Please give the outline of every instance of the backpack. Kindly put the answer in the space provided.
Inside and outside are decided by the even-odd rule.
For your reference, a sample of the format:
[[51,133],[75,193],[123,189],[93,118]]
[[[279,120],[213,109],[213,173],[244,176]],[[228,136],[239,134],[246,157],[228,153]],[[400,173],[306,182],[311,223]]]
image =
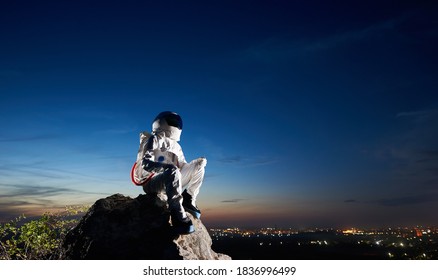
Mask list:
[[152,135],[152,134],[146,131],[144,131],[140,133],[140,145],[138,151],[136,162],[133,165],[131,171],[131,180],[134,184],[138,186],[142,186],[144,185],[153,177],[154,173],[152,173],[145,171],[142,167],[142,162],[146,149],[146,145],[148,141],[148,140]]

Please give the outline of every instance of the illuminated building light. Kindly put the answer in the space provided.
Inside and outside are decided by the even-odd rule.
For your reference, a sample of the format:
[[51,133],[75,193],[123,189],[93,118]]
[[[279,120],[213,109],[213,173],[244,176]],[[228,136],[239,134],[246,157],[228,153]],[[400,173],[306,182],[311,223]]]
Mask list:
[[343,230],[342,233],[345,234],[363,235],[364,233],[364,231],[356,229],[357,228],[350,228],[352,229]]

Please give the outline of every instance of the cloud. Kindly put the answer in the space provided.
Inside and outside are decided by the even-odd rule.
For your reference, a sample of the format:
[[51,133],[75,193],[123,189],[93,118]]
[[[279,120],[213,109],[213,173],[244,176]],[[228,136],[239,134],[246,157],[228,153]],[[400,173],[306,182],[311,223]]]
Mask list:
[[[101,176],[89,175],[87,174],[66,169],[51,167],[55,165],[49,161],[32,161],[34,162],[12,163],[6,163],[0,165],[0,173],[5,177],[10,177],[15,178],[18,176],[23,177],[31,174],[33,179],[44,178],[66,180],[70,179],[73,177],[76,179],[85,179],[88,181],[94,181],[99,182],[104,181],[108,181],[108,178],[103,175]],[[128,159],[129,157],[125,155],[119,156],[103,156],[96,158],[100,160],[117,159]],[[57,166],[63,166],[59,162]]]
[[398,26],[409,18],[406,14],[398,17],[375,23],[364,27],[342,32],[335,33],[324,37],[317,38],[313,40],[305,39],[298,40],[294,38],[271,38],[260,44],[248,48],[245,52],[245,57],[251,58],[257,60],[267,62],[274,62],[301,56],[302,54],[315,52],[323,50],[335,48],[342,45],[354,42],[358,42],[385,35],[388,31],[392,31]]
[[220,202],[222,203],[237,203],[245,200],[246,199],[242,199],[238,198],[236,199],[224,200]]
[[257,158],[259,159],[254,159],[247,165],[250,166],[261,166],[273,164],[279,161],[278,160],[277,158]]
[[395,18],[373,24],[363,28],[336,34],[332,35],[312,44],[308,45],[306,49],[313,51],[321,49],[331,48],[348,42],[359,41],[365,40],[370,38],[376,36],[384,35],[386,31],[392,31],[399,25],[407,19],[407,16],[401,16],[396,18]]
[[218,177],[225,175],[222,173],[213,173],[209,172],[205,174],[204,179],[206,179]]
[[[11,184],[0,183],[1,194],[0,195],[0,221],[5,221],[23,214],[27,216],[36,216],[48,211],[57,211],[64,208],[66,206],[65,202],[72,198],[79,196],[85,199],[90,195],[102,195],[102,193],[89,192],[71,188],[39,185]],[[70,201],[76,201],[75,199]]]
[[219,162],[225,164],[230,164],[241,167],[249,167],[260,166],[269,165],[274,163],[278,161],[278,159],[277,158],[265,157],[245,157],[239,156],[235,156],[223,157],[218,159]]
[[199,138],[198,141],[200,146],[204,148],[211,157],[209,160],[213,160],[218,162],[222,164],[226,164],[235,166],[240,167],[249,167],[267,165],[272,164],[278,161],[278,158],[270,156],[260,156],[231,154],[231,155],[226,152],[221,145],[216,144],[215,142],[209,139],[205,138]]
[[423,163],[427,162],[436,161],[438,160],[438,150],[425,150],[423,151],[419,151],[418,153],[421,158],[417,160],[417,163]]
[[432,173],[433,174],[438,174],[438,167],[433,167],[435,168],[431,167],[429,168],[424,168],[424,170]]
[[65,205],[57,205],[54,201],[41,199],[43,200],[36,200],[28,201],[24,200],[4,201],[0,202],[0,222],[4,222],[12,220],[21,215],[32,216],[37,216],[42,214],[45,212],[50,212],[65,209]]
[[436,109],[431,109],[429,110],[425,110],[411,111],[401,112],[396,114],[396,118],[401,120],[405,119],[418,124],[424,124],[430,122],[436,122],[438,119],[438,110]]
[[11,189],[11,190],[5,192],[5,193],[0,195],[0,198],[11,198],[32,197],[45,198],[51,196],[70,194],[101,194],[103,193],[98,193],[81,191],[76,189],[59,187],[47,186],[34,185],[20,184],[8,184],[0,183],[0,186],[4,188]]
[[55,205],[54,201],[46,199],[37,199],[30,201],[24,200],[20,200],[6,201],[0,202],[0,212],[5,212],[5,210],[17,208],[30,207],[35,207],[44,208],[51,207],[55,206]]
[[421,110],[423,111],[417,111],[401,112],[396,114],[397,119],[398,118],[409,117],[421,117],[429,115],[429,114],[434,111],[425,110]]
[[399,123],[397,125],[398,129],[393,131],[389,139],[384,140],[388,143],[381,144],[382,148],[378,149],[374,154],[377,158],[383,159],[404,160],[411,160],[417,162],[426,162],[438,159],[438,148],[436,140],[438,136],[438,109],[431,109],[427,110],[422,110],[399,112],[395,116]]
[[376,201],[376,203],[385,206],[400,206],[409,205],[420,204],[438,201],[438,194],[434,193],[433,194],[427,193],[429,194],[422,194],[407,196],[396,198],[387,198]]
[[75,107],[74,109],[67,111],[66,110],[62,111],[62,115],[67,119],[82,120],[90,121],[94,120],[113,121],[118,118],[114,112],[98,110],[95,108],[88,105],[84,105],[83,107]]
[[[427,108],[419,108],[418,110],[402,111],[394,115],[393,122],[393,129],[381,139],[373,154],[380,163],[385,164],[388,171],[385,176],[388,181],[393,186],[394,190],[402,194],[418,193],[418,190],[424,191],[438,188],[436,181],[438,177],[438,110],[435,106]],[[423,197],[418,195],[415,197],[410,197],[391,199],[384,199],[379,202],[383,205],[396,205],[404,203],[408,204],[418,201],[429,200],[428,196]]]
[[96,130],[95,134],[100,135],[118,135],[129,134],[137,131],[137,129],[131,128],[129,129],[109,129],[97,131]]
[[438,201],[438,193],[422,193],[424,194],[407,195],[407,196],[388,198],[376,199],[378,200],[361,201],[354,199],[350,199],[344,200],[344,203],[360,203],[378,205],[390,207],[394,207],[410,205],[422,204],[427,203],[434,202]]
[[223,163],[229,163],[233,164],[236,163],[240,163],[242,160],[243,159],[239,156],[232,156],[228,157],[224,157],[217,160],[220,162]]
[[0,142],[22,142],[35,141],[46,140],[57,139],[61,136],[54,134],[43,134],[39,135],[31,135],[25,136],[11,137],[7,137],[1,136],[0,138]]
[[418,153],[427,157],[435,159],[438,159],[438,150],[425,150],[423,151],[419,151]]
[[72,177],[61,174],[56,174],[53,172],[51,172],[44,168],[40,168],[26,165],[20,166],[17,164],[12,164],[8,165],[4,164],[5,165],[0,165],[0,172],[4,177],[2,178],[8,177],[15,178],[18,176],[23,177],[24,173],[26,176],[31,175],[35,179],[39,178],[50,179],[60,179],[64,180],[69,179]]

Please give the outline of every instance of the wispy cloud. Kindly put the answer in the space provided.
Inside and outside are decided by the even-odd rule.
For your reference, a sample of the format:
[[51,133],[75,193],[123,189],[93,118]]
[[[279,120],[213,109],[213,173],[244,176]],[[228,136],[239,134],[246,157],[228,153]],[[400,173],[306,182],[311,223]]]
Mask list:
[[91,120],[98,120],[111,121],[117,118],[116,114],[113,112],[108,111],[96,110],[96,108],[83,105],[85,106],[83,107],[78,107],[73,109],[69,111],[62,111],[62,116],[67,119],[84,120],[90,121]]
[[434,161],[438,161],[438,150],[425,150],[423,151],[419,151],[417,152],[420,157],[421,158],[417,160],[417,163],[425,163]]
[[273,164],[279,161],[278,160],[277,158],[255,158],[247,165],[252,166],[261,166]]
[[438,201],[438,193],[421,193],[423,194],[405,195],[407,196],[395,197],[383,198],[375,200],[366,200],[362,201],[354,199],[350,199],[344,200],[344,203],[353,203],[374,204],[383,206],[394,207],[410,205],[423,204]]
[[247,157],[239,156],[235,155],[235,156],[222,157],[218,159],[219,162],[225,164],[229,164],[234,165],[240,167],[251,167],[268,165],[276,163],[279,160],[276,158],[259,156],[253,157]]
[[426,122],[434,120],[438,120],[438,110],[436,109],[428,109],[430,110],[426,110],[410,111],[400,112],[396,114],[396,118],[400,119],[404,119],[420,123]]
[[46,200],[34,200],[30,201],[20,200],[15,200],[13,201],[4,201],[0,202],[0,222],[4,222],[9,221],[23,214],[27,216],[35,216],[43,214],[45,212],[49,212],[56,211],[64,209],[66,205],[57,205],[56,201]]
[[0,194],[0,198],[9,198],[32,197],[45,198],[51,196],[70,194],[102,194],[104,193],[87,192],[76,189],[70,188],[60,187],[46,186],[38,185],[16,184],[10,184],[0,183],[0,185],[3,189],[3,193]]
[[[85,174],[86,173],[76,172],[71,170],[53,167],[57,164],[57,162],[35,161],[36,162],[16,163],[7,163],[0,165],[0,173],[5,177],[9,177],[16,178],[18,174],[18,176],[22,177],[25,175],[32,175],[35,180],[42,178],[54,179],[67,180],[73,177],[76,179],[85,179],[88,181],[105,181],[108,179],[102,175],[102,177]],[[102,157],[102,159],[117,158],[109,156],[107,157]],[[121,156],[118,158],[123,158],[126,156]]]
[[204,179],[208,179],[222,176],[225,174],[221,173],[215,173],[207,172],[204,177]]
[[311,42],[303,47],[307,51],[315,51],[335,47],[346,43],[364,40],[371,38],[371,37],[383,35],[387,30],[392,30],[401,23],[406,20],[406,16],[402,16],[402,17],[391,19],[373,24],[363,28],[344,32],[342,33],[334,34],[318,41]]
[[32,216],[41,214],[48,211],[56,211],[62,209],[66,206],[65,202],[71,198],[77,205],[77,197],[81,197],[86,202],[88,196],[91,200],[96,195],[108,195],[108,193],[100,193],[84,191],[72,188],[51,186],[47,185],[15,184],[0,183],[0,221],[4,221],[18,216],[24,214]]
[[219,162],[224,163],[228,163],[233,164],[238,163],[242,161],[242,158],[239,156],[230,156],[228,157],[223,157],[218,159]]
[[245,52],[245,57],[266,62],[274,62],[301,56],[302,54],[335,48],[349,43],[358,42],[385,35],[389,31],[393,31],[398,26],[410,17],[407,15],[403,15],[398,17],[375,23],[364,27],[331,34],[326,36],[313,39],[279,38],[270,38],[260,44],[248,48]]
[[221,203],[236,203],[246,200],[244,199],[239,198],[235,199],[225,200],[221,201]]
[[222,164],[232,165],[238,167],[250,167],[268,165],[278,162],[278,158],[274,156],[258,155],[247,155],[231,154],[226,151],[224,151],[222,147],[211,140],[206,138],[203,138],[198,140],[200,146],[201,146],[212,156],[208,160],[216,161]]
[[416,195],[406,196],[395,198],[387,198],[376,201],[376,203],[386,206],[402,206],[407,205],[420,204],[438,201],[438,194],[432,193],[433,194],[427,193],[429,194],[420,194]]
[[[437,187],[435,182],[438,178],[438,109],[434,107],[416,109],[412,110],[402,111],[393,115],[394,126],[388,134],[380,140],[378,145],[372,154],[379,162],[387,164],[387,168],[391,171],[385,176],[393,182],[397,182],[397,188],[403,193],[414,193],[419,190],[430,190]],[[381,200],[381,204],[395,204],[411,201],[422,200],[417,197],[414,200],[411,196],[409,199],[395,199]]]
[[132,133],[138,131],[137,129],[133,128],[115,128],[113,129],[109,129],[97,131],[96,130],[95,134],[110,135],[120,135]]
[[427,110],[423,110],[421,111],[413,111],[403,112],[397,113],[396,117],[398,118],[407,117],[421,117],[426,116],[432,112],[434,111]]
[[61,136],[60,135],[52,134],[42,134],[40,135],[28,135],[16,136],[12,137],[0,136],[0,142],[24,142],[33,141],[48,140],[57,139]]

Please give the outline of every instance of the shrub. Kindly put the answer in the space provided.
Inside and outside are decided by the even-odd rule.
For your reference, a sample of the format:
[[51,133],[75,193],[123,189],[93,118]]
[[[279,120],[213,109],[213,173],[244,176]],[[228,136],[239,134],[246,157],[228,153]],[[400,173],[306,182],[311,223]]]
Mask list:
[[26,217],[23,215],[7,223],[0,225],[0,259],[6,260],[17,259],[25,260],[28,259],[59,259],[62,254],[62,243],[65,236],[72,227],[77,224],[80,214],[84,213],[88,207],[82,206],[77,207],[68,207],[65,212],[56,214],[48,213],[43,214],[40,218],[33,220],[27,221]]

